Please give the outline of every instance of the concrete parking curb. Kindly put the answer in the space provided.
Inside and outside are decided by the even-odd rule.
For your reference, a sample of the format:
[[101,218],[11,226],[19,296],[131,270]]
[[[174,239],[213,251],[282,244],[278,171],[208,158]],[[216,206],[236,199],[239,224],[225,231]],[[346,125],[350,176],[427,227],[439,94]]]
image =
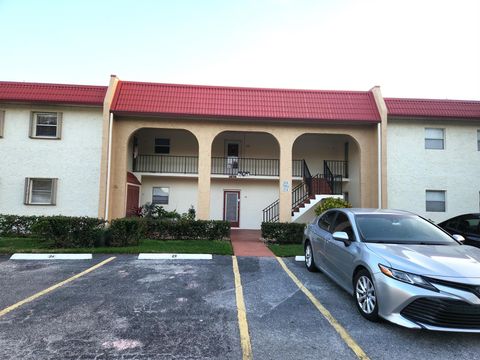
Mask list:
[[183,254],[161,253],[140,253],[138,256],[138,260],[212,260],[213,258],[212,254]]
[[10,260],[92,260],[92,254],[74,254],[54,253],[56,254],[48,253],[40,253],[36,254],[26,253],[14,253],[10,258]]
[[295,261],[303,262],[305,261],[305,257],[303,256],[295,256]]

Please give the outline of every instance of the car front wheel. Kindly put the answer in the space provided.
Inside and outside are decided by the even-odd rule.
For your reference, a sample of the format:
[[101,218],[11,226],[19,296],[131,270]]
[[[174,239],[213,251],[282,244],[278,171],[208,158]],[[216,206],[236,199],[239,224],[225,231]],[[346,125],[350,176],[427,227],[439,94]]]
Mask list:
[[305,246],[305,265],[308,271],[313,272],[317,272],[318,270],[315,264],[313,253],[313,250],[311,245],[310,242],[307,242]]
[[360,270],[356,275],[354,281],[355,299],[357,307],[362,316],[371,321],[375,322],[379,320],[378,309],[378,301],[375,286],[371,277],[370,273],[366,270]]

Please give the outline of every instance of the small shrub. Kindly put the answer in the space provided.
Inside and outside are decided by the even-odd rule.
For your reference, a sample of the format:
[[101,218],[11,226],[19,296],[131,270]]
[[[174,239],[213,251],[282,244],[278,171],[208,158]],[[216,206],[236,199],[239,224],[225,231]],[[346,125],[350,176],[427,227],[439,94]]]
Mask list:
[[104,221],[100,219],[87,217],[48,216],[38,218],[36,223],[32,225],[31,229],[33,234],[47,241],[52,242],[54,247],[62,248],[79,247],[93,247],[99,240],[102,236]]
[[305,224],[301,223],[282,223],[262,222],[261,227],[262,237],[269,242],[273,243],[282,244],[301,244],[303,240],[303,236],[304,232]]
[[321,214],[327,210],[334,208],[351,208],[352,206],[350,203],[343,199],[339,198],[330,197],[322,200],[319,205],[315,208],[315,212],[316,216]]
[[195,220],[196,216],[196,211],[192,204],[192,206],[188,209],[188,212],[182,214],[181,219],[185,220],[189,220],[191,221]]
[[40,217],[36,216],[29,216],[7,215],[0,215],[0,236],[22,237],[31,236],[33,231],[31,229],[32,225],[36,223]]
[[176,210],[170,211],[165,210],[162,206],[150,203],[145,203],[147,204],[142,205],[137,212],[141,218],[154,219],[162,220],[166,219],[173,220],[178,220],[182,218],[182,216]]
[[105,242],[107,246],[117,247],[128,246],[135,246],[139,245],[140,240],[145,236],[146,226],[146,222],[144,219],[130,218],[122,218],[120,219],[115,219],[110,222],[110,226],[106,232],[105,238],[106,238]]

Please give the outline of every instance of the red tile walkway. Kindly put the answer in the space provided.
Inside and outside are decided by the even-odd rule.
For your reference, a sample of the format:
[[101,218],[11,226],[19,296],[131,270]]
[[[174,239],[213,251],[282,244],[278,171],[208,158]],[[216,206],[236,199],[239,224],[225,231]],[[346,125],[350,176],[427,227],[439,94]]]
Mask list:
[[248,256],[269,257],[273,257],[274,255],[266,245],[260,240],[261,234],[261,230],[254,230],[232,229],[231,232],[231,240],[233,248],[234,255],[239,256]]

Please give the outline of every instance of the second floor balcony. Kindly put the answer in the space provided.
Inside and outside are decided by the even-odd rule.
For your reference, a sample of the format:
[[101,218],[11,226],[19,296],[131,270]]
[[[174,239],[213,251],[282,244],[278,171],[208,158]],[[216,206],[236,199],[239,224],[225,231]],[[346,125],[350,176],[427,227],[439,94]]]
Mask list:
[[[259,177],[278,177],[279,173],[280,163],[279,159],[243,158],[245,157],[211,157],[211,174],[221,176],[240,176],[244,177],[248,176]],[[153,155],[138,155],[133,161],[133,171],[143,173],[175,174],[178,175],[182,174],[189,175],[198,174],[198,157],[194,156]],[[304,174],[304,160],[292,160],[292,176],[302,178]]]

